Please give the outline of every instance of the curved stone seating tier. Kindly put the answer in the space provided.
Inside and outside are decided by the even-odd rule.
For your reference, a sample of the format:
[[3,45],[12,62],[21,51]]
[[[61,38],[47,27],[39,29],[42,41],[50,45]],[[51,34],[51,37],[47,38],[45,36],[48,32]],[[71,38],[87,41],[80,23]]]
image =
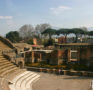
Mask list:
[[12,63],[8,62],[2,62],[1,64],[0,62],[0,66],[6,65],[10,64],[8,65],[12,65]]
[[30,72],[29,71],[25,71],[25,72],[16,77],[13,81],[13,83],[16,83],[17,81],[18,80],[25,75],[26,75]]
[[6,68],[10,66],[15,66],[10,63],[8,64],[2,64],[4,65],[0,66],[0,70],[4,68]]
[[3,58],[5,56],[0,55],[0,58]]
[[2,88],[2,78],[0,78],[0,88],[1,86],[0,90],[4,90]]
[[17,70],[19,69],[15,67],[13,69],[9,70],[5,73],[2,73],[4,78],[8,79],[6,78]]
[[0,59],[0,63],[5,62],[9,62],[9,63],[11,62],[5,59]]
[[3,47],[5,48],[0,48],[1,52],[2,55],[2,52],[8,52],[12,50],[11,48],[7,48]]
[[13,67],[9,68],[6,72],[5,70],[0,76],[3,77],[7,76],[8,74],[13,73],[16,69],[17,71],[17,67]]
[[10,47],[5,44],[1,41],[0,42],[0,46],[1,50],[3,48],[9,48],[10,50]]
[[1,78],[0,81],[1,79],[0,83],[1,82],[0,84],[2,88],[0,88],[0,89],[5,90],[10,90],[10,89],[7,82],[4,78]]
[[3,57],[0,57],[1,60],[6,58],[2,55],[0,55],[1,56]]
[[[2,72],[6,72],[7,70],[15,68],[15,66],[10,64],[7,64],[0,67],[0,75]],[[16,68],[17,68],[17,67],[16,66]]]
[[14,53],[10,54],[12,53],[10,53],[5,54],[10,57],[15,57],[17,55]]
[[[36,74],[31,74],[33,75],[29,75],[27,79],[22,82],[21,85],[22,90],[28,90],[28,88],[32,88],[30,86],[31,83],[28,81],[30,81],[38,75]],[[27,88],[27,83],[29,83],[28,87]]]
[[0,60],[6,60],[4,57],[0,57]]
[[4,51],[7,50],[11,50],[11,48],[5,46],[1,46],[1,43],[0,46],[0,50]]
[[32,82],[38,79],[40,76],[36,74],[37,75],[32,75],[34,76],[30,78],[26,84],[26,86],[27,90],[31,90],[30,89],[32,85]]
[[16,81],[15,86],[20,87],[21,87],[22,82],[34,73],[28,72],[28,73],[24,75],[24,76],[20,78]]
[[[13,52],[13,49],[1,41],[0,42],[0,90],[28,90],[28,89],[32,90],[31,86],[33,81],[34,81],[38,78],[39,78],[40,75],[37,74],[33,72],[28,71],[25,69],[20,69],[15,65],[8,60],[7,59],[5,59],[9,57],[6,56],[9,56],[13,59],[16,59],[13,57],[17,55],[15,54],[17,53]],[[5,56],[7,57],[5,58],[4,55]]]
[[7,76],[6,79],[10,82],[12,83],[13,79],[17,76],[25,72],[27,70],[23,69],[19,69],[17,70],[13,73]]
[[9,62],[11,61],[4,59],[6,58],[0,58],[0,62],[7,61],[5,62]]
[[0,58],[0,61],[5,60],[7,61],[5,62],[9,61],[4,58]]
[[9,66],[11,67],[4,68],[1,70],[0,71],[0,76],[4,73],[2,72],[6,73],[10,68],[10,70],[16,67],[12,66]]
[[0,59],[0,60],[4,60],[8,61],[3,57],[1,58]]
[[5,74],[4,75],[3,77],[6,78],[6,79],[9,83],[11,81],[6,77],[10,77],[8,76],[10,75],[16,71],[18,69],[16,68],[13,69]]
[[11,90],[32,90],[31,87],[32,82],[40,77],[41,76],[33,72],[27,71],[25,71],[25,72],[21,74],[15,78],[14,78],[12,82],[13,82],[13,84],[9,86]]
[[0,67],[0,72],[4,71],[2,70],[7,70],[16,66],[11,65],[9,66],[4,66]]
[[0,60],[0,65],[1,63],[10,62],[7,60],[2,59],[4,60]]

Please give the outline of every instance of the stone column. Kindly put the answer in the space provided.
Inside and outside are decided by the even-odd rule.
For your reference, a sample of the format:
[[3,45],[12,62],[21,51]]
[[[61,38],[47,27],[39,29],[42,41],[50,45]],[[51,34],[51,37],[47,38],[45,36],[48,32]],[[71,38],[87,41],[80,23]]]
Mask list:
[[34,52],[32,52],[32,63],[34,63]]
[[70,49],[68,49],[68,56],[67,54],[68,58],[68,62],[70,62],[70,57],[71,59],[70,53]]
[[40,61],[42,61],[42,54],[40,52]]

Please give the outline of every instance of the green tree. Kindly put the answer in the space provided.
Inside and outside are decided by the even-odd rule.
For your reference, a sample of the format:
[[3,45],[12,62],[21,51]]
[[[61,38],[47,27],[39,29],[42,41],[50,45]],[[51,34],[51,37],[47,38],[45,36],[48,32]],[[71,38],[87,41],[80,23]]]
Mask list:
[[79,35],[82,35],[86,32],[84,31],[80,28],[72,28],[74,29],[70,30],[70,34],[71,33],[75,34],[76,38],[75,42],[79,41],[78,40]]
[[42,34],[41,36],[42,32],[44,32],[46,29],[51,28],[51,25],[47,23],[43,23],[45,24],[40,24],[36,25],[35,29],[36,35],[37,35],[41,38],[42,38]]
[[56,30],[54,29],[49,28],[47,29],[46,30],[42,32],[42,34],[49,35],[49,39],[51,39],[52,35],[56,34]]
[[[57,36],[58,35],[63,34],[67,40],[67,35],[70,34],[70,30],[72,29],[60,29],[56,31]],[[67,42],[67,41],[66,40],[66,42]]]
[[63,34],[66,38],[69,33],[70,33],[70,29],[60,29],[55,33],[58,35]]
[[49,39],[44,41],[44,45],[45,47],[53,45],[55,41],[53,39]]
[[93,36],[93,31],[89,31],[88,34],[89,36]]
[[16,43],[14,42],[19,42],[21,39],[18,32],[16,31],[11,31],[6,34],[6,38],[10,40],[11,42]]

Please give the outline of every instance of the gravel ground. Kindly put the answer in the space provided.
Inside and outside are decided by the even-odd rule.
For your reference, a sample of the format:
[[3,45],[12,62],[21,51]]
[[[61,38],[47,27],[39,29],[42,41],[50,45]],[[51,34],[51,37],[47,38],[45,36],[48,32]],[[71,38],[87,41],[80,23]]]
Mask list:
[[33,87],[33,90],[91,90],[90,87],[90,82],[93,78],[81,77],[75,76],[71,76],[57,75],[43,73],[39,73],[41,76],[39,80],[34,83],[32,87]]

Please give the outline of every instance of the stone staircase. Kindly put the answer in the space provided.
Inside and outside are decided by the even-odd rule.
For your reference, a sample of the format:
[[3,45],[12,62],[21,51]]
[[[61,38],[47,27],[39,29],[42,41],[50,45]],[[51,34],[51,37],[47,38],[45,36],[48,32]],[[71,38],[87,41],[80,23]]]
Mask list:
[[9,47],[1,41],[0,42],[0,48],[1,52],[3,50],[11,50],[11,48]]
[[9,85],[10,89],[13,90],[32,90],[32,86],[31,88],[33,82],[36,80],[39,80],[37,79],[41,76],[33,72],[28,71],[24,71],[26,72],[22,73],[12,80],[13,84]]
[[[28,71],[25,69],[21,69],[15,65],[7,59],[5,58],[2,52],[6,52],[5,51],[7,52],[13,49],[11,49],[11,48],[6,45],[2,42],[0,40],[0,90],[32,90],[32,86],[31,88],[33,82],[39,78],[41,76],[33,72],[29,71]],[[12,53],[8,53],[11,54],[12,56]]]

